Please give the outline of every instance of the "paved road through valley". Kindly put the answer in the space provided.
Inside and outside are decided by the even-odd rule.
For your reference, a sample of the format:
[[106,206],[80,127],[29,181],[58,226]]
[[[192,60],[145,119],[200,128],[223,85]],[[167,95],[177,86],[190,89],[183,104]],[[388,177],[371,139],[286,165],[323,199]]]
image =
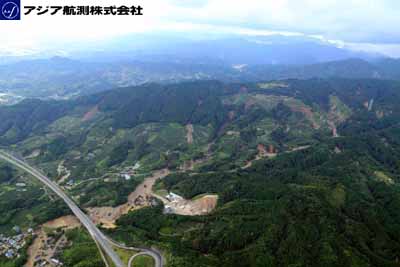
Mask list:
[[[43,183],[48,187],[61,198],[65,202],[75,215],[89,232],[93,239],[95,239],[106,254],[111,260],[114,263],[115,267],[125,267],[120,258],[112,248],[111,243],[107,237],[101,232],[91,220],[77,205],[70,197],[66,195],[60,187],[54,182],[40,172],[29,165],[27,163],[4,151],[0,150],[0,158],[32,175]],[[161,253],[155,253],[154,250],[142,248],[143,249],[138,249],[145,254],[152,256],[155,259],[156,267],[163,267],[162,258]]]

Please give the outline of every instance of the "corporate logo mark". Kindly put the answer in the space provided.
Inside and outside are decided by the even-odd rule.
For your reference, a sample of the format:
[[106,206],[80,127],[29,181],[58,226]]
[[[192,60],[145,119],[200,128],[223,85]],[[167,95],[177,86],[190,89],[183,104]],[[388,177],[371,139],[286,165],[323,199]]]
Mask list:
[[[69,5],[61,6],[24,6],[24,16],[31,15],[35,15],[40,16],[45,15],[56,16],[54,15],[71,16],[97,16],[101,15],[108,16],[143,16],[143,7],[139,5],[134,5],[133,6],[131,2],[129,5],[125,5],[115,6],[117,5],[101,6],[96,5],[90,6],[73,6]],[[21,20],[21,0],[0,0],[0,20]]]
[[1,10],[0,15],[0,20],[20,20],[21,16],[20,12],[21,12],[20,4],[20,0],[0,0],[0,6]]

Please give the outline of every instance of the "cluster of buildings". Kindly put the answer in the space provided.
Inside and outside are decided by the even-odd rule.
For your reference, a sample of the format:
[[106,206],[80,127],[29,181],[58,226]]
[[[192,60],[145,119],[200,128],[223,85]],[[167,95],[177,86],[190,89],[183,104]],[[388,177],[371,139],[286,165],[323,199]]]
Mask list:
[[140,163],[138,162],[133,166],[124,167],[122,171],[120,173],[120,177],[125,179],[126,180],[130,180],[132,177],[133,176],[137,175],[137,172],[140,167]]
[[59,267],[63,266],[63,264],[60,260],[53,258],[52,257],[49,261],[45,259],[42,259],[35,262],[34,267],[49,267],[47,266],[55,267]]
[[75,183],[76,182],[72,179],[70,179],[70,180],[66,182],[66,185],[70,187],[72,187]]
[[0,234],[0,255],[3,255],[8,258],[11,259],[18,257],[19,257],[19,251],[26,245],[26,241],[27,237],[33,235],[33,229],[30,228],[26,233],[22,233],[19,227],[17,226],[16,226],[12,229],[15,231],[16,235],[12,236],[6,236],[2,234]]
[[26,184],[21,182],[17,183],[16,184],[16,191],[19,192],[25,192],[27,191],[26,186]]
[[39,235],[40,244],[40,248],[37,253],[34,259],[34,267],[58,267],[63,266],[63,262],[59,261],[60,256],[62,253],[62,249],[67,245],[68,241],[66,237],[61,233],[57,233],[54,235]]
[[175,213],[175,210],[176,206],[180,204],[184,199],[180,196],[172,192],[169,192],[165,197],[165,199],[169,201],[169,203],[164,203],[164,213],[167,214],[171,214]]
[[170,192],[164,197],[167,199],[171,202],[178,202],[184,199],[183,198],[183,197],[180,196],[172,192]]

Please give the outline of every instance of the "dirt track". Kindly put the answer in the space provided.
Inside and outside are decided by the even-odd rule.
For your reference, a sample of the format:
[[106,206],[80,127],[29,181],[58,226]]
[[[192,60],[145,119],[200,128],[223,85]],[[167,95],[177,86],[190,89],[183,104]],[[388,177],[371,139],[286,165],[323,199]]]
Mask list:
[[87,209],[88,214],[92,220],[96,224],[102,224],[103,227],[108,228],[114,228],[116,227],[115,223],[118,218],[132,210],[146,206],[149,206],[152,195],[152,188],[156,181],[167,176],[171,172],[167,169],[164,169],[153,172],[152,176],[148,177],[139,185],[136,188],[128,197],[128,201],[124,204],[117,207],[96,207]]
[[186,129],[187,133],[186,135],[187,143],[190,144],[188,145],[193,144],[193,136],[194,128],[192,124],[188,124],[187,126],[186,124]]
[[45,229],[56,229],[60,228],[67,229],[71,229],[82,226],[79,221],[75,216],[69,215],[68,216],[64,216],[48,222],[44,224],[35,232],[36,236],[32,244],[28,249],[28,258],[27,262],[25,266],[28,267],[33,267],[36,259],[38,257],[45,259],[49,262],[53,256],[58,247],[62,246],[62,242],[66,242],[66,238],[63,236],[55,243],[53,248],[47,246],[48,237],[46,233]]

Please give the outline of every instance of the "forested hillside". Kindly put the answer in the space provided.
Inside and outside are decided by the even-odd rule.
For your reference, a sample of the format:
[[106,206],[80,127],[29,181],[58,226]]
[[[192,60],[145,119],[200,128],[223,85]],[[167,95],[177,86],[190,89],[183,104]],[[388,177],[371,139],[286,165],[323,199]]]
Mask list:
[[[189,200],[206,194],[218,194],[218,206],[210,215],[190,216],[164,214],[163,204],[128,212],[118,220],[116,228],[107,231],[112,237],[129,245],[152,245],[163,250],[170,266],[340,266],[365,267],[400,266],[400,98],[400,82],[375,79],[331,79],[279,80],[251,83],[227,83],[212,81],[202,81],[163,85],[151,84],[116,89],[65,101],[26,100],[16,105],[0,108],[0,143],[2,147],[20,154],[54,178],[82,207],[117,206],[126,202],[127,197],[149,172],[166,168],[172,173],[156,183],[155,189],[175,192]],[[136,175],[131,179],[120,178],[127,168],[135,168]],[[1,172],[11,172],[6,168],[1,168]]]

